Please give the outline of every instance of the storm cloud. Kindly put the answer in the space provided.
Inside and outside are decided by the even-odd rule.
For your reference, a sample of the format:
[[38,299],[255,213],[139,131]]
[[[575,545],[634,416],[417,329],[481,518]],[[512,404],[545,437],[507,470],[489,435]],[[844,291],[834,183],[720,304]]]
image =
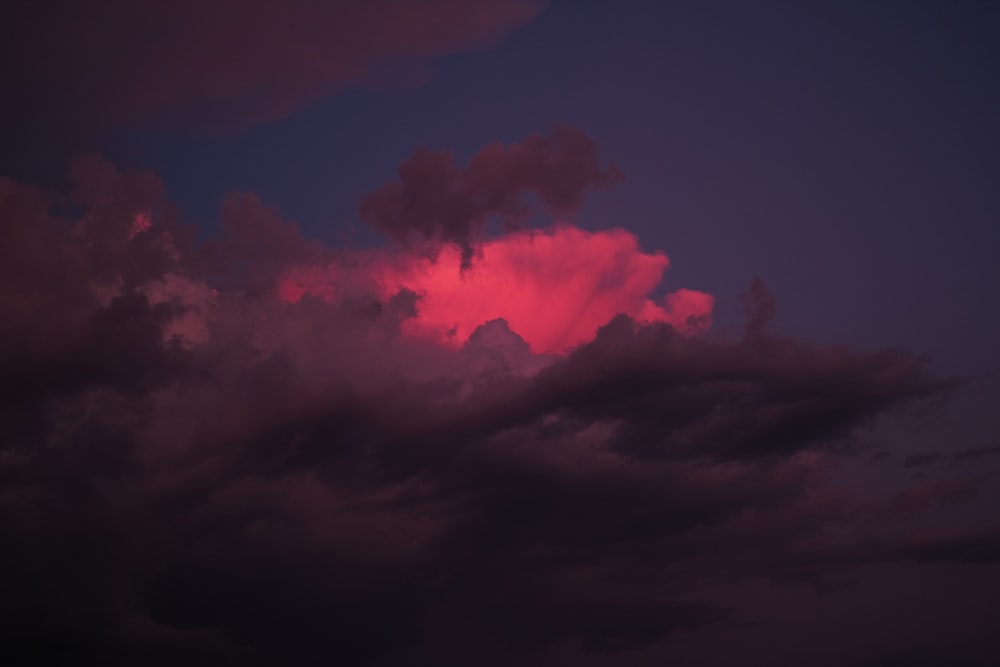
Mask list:
[[[925,361],[904,351],[816,345],[768,331],[775,304],[762,281],[749,289],[746,334],[732,339],[703,326],[713,301],[703,294],[694,326],[647,299],[668,265],[665,254],[644,253],[626,231],[588,233],[566,225],[486,239],[479,262],[463,269],[461,250],[433,261],[398,250],[346,251],[304,238],[296,226],[249,194],[226,199],[221,237],[196,245],[154,173],[118,168],[93,155],[75,162],[68,197],[5,179],[0,181],[3,432],[0,482],[2,658],[15,662],[302,664],[333,659],[352,664],[462,664],[470,655],[503,663],[569,642],[591,655],[613,655],[655,645],[679,632],[739,625],[738,613],[705,591],[753,578],[829,590],[858,568],[887,563],[997,563],[996,531],[913,531],[905,521],[939,503],[963,502],[946,482],[923,484],[879,503],[845,492],[829,480],[836,463],[866,452],[861,435],[877,420],[939,397],[957,384],[928,372]],[[496,295],[472,312],[442,288],[480,275],[479,291],[505,277],[513,290],[538,295],[527,308],[586,323],[582,328],[543,326]],[[555,271],[592,287],[592,297],[570,302],[549,275]],[[618,259],[569,264],[590,243],[597,257],[618,246]]]

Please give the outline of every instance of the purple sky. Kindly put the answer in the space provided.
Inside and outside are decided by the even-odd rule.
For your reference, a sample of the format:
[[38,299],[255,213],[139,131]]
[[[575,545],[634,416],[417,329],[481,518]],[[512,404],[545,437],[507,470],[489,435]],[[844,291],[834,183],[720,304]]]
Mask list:
[[0,359],[0,662],[13,664],[706,665],[993,665],[1000,659],[1000,352],[1000,268],[1000,5],[990,1],[756,2],[493,0],[92,1],[35,0],[0,9]]

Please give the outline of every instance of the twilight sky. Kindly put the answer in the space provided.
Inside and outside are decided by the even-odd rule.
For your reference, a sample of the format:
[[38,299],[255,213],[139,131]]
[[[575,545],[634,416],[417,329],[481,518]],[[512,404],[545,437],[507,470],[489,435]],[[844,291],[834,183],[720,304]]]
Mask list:
[[1000,268],[1000,4],[986,0],[678,2],[537,0],[13,1],[0,10],[0,544],[0,664],[55,665],[645,665],[988,666],[1000,661]]

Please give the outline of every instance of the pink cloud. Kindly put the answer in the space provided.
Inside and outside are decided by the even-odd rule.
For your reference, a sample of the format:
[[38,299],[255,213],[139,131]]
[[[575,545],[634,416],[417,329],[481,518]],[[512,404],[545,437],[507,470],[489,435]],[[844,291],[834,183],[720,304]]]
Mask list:
[[[598,329],[620,313],[648,322],[666,322],[685,332],[701,331],[709,322],[714,299],[706,293],[684,289],[669,294],[659,303],[648,296],[658,287],[670,262],[663,252],[646,253],[640,248],[636,236],[622,229],[590,232],[569,226],[560,226],[550,230],[512,233],[484,243],[478,260],[463,272],[461,249],[447,246],[435,260],[406,255],[380,258],[365,269],[384,299],[406,288],[419,296],[416,316],[403,322],[403,332],[461,346],[479,325],[501,318],[538,353],[561,353],[592,339]],[[344,268],[333,266],[326,268],[302,268],[289,272],[279,286],[280,297],[293,303],[306,294],[329,301],[337,291],[337,283],[346,280]]]

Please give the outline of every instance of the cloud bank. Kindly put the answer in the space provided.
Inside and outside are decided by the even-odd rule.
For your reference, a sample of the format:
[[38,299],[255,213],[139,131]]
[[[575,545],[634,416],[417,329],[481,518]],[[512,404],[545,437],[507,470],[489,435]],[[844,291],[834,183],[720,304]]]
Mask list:
[[[4,661],[196,664],[469,664],[511,664],[566,643],[591,656],[629,655],[686,632],[740,623],[732,608],[708,591],[750,579],[831,588],[858,567],[890,563],[997,563],[1000,541],[987,524],[914,529],[909,518],[942,504],[969,502],[952,484],[924,484],[883,502],[854,495],[830,482],[837,461],[862,448],[860,433],[877,418],[939,394],[952,384],[927,373],[923,360],[903,351],[822,347],[768,332],[775,302],[760,281],[749,290],[746,335],[729,340],[707,329],[713,298],[688,289],[651,299],[669,262],[622,229],[588,232],[566,225],[481,239],[433,231],[436,259],[395,249],[344,251],[311,240],[252,195],[233,195],[223,204],[223,236],[201,245],[175,212],[158,177],[89,156],[73,163],[71,192],[59,195],[0,178],[0,523],[6,546],[0,553],[0,647]],[[451,193],[494,192],[465,175]],[[575,165],[565,181],[566,205],[578,198]],[[496,189],[513,197],[527,185]]]

